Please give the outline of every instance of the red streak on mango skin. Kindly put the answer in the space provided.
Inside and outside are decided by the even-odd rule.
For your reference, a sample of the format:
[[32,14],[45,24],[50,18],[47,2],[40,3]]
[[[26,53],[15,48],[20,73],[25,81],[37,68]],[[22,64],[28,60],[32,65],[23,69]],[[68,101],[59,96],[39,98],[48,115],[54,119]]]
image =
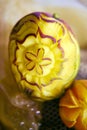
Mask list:
[[37,17],[38,18],[42,16],[40,15],[44,15],[48,17],[52,17],[54,16],[48,13],[42,12],[32,12],[34,13],[30,13],[33,15]]
[[38,31],[41,37],[44,38],[49,38],[54,42],[52,43],[56,43],[56,39],[53,37],[52,36],[43,34],[40,28],[38,26]]
[[64,51],[62,47],[61,46],[61,39],[59,39],[58,42],[58,47],[61,51],[62,53],[62,57],[64,57]]
[[59,18],[57,18],[58,21],[62,23],[64,24],[62,25],[65,25],[68,30],[74,35],[74,34],[70,26],[63,20]]

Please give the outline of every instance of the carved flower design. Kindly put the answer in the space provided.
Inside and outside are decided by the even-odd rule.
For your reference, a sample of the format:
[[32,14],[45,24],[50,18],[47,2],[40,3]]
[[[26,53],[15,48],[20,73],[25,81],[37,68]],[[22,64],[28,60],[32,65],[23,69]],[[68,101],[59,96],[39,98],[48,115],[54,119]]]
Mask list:
[[75,80],[72,85],[73,86],[69,88],[60,100],[59,105],[59,113],[62,120],[65,124],[66,126],[70,128],[73,127],[77,130],[87,130],[87,80]]
[[37,51],[37,53],[35,54],[31,52],[26,52],[26,55],[25,56],[28,61],[28,63],[26,65],[27,69],[30,71],[34,69],[36,69],[36,72],[39,74],[43,74],[43,67],[45,66],[49,66],[47,65],[51,64],[52,61],[51,60],[49,57],[44,57],[44,49],[43,48],[39,48]]
[[79,65],[79,56],[80,58],[79,48],[76,40],[71,30],[67,24],[61,19],[59,18],[55,18],[54,15],[42,12],[35,12],[28,15],[23,18],[16,24],[11,33],[10,40],[9,49],[10,61],[13,73],[16,80],[21,88],[25,89],[30,91],[30,95],[34,98],[38,100],[49,100],[54,98],[60,96],[63,91],[67,88],[68,88],[71,83],[75,77],[78,71]]

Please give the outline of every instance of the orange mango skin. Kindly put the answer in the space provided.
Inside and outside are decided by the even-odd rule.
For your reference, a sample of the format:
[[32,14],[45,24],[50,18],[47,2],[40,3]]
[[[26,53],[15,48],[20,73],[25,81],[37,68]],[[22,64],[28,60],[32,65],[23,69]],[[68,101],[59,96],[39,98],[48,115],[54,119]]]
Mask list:
[[87,80],[75,80],[71,87],[67,90],[66,91],[62,98],[60,99],[59,106],[59,113],[62,120],[66,126],[70,128],[73,127],[76,129],[74,130],[87,130]]

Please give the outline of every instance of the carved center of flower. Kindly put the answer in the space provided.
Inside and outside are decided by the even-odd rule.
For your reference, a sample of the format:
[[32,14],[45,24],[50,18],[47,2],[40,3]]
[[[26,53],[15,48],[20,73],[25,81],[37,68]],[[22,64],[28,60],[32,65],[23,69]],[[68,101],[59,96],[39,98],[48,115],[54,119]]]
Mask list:
[[57,80],[59,75],[61,71],[62,65],[64,60],[62,52],[62,49],[59,45],[58,47],[58,43],[53,44],[51,43],[47,44],[48,42],[43,44],[43,43],[38,42],[34,41],[33,42],[32,44],[28,44],[30,41],[30,36],[28,41],[28,37],[23,44],[17,43],[16,57],[13,63],[17,69],[18,73],[20,74],[22,82],[24,80],[29,83],[32,84],[37,84],[37,86],[43,85],[44,86],[45,86],[51,83],[52,81]]
[[27,60],[26,66],[27,70],[31,71],[34,70],[40,75],[44,73],[44,67],[46,70],[46,67],[50,66],[52,62],[52,59],[48,57],[45,56],[45,52],[44,48],[38,48],[36,52],[36,53],[29,51],[26,52],[25,57]]

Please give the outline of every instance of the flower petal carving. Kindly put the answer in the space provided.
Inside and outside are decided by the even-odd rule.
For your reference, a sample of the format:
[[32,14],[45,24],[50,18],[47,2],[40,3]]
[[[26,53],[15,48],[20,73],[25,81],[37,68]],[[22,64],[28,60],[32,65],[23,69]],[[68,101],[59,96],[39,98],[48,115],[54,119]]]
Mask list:
[[27,60],[32,61],[36,59],[36,55],[34,53],[30,52],[26,52],[26,55],[25,56]]
[[43,74],[43,69],[41,65],[36,65],[36,71],[39,75]]
[[44,66],[50,65],[52,62],[53,61],[49,58],[43,58],[42,61],[41,65]]
[[44,49],[43,48],[39,48],[37,52],[37,56],[41,61],[44,55]]
[[32,61],[30,62],[26,65],[28,71],[29,70],[30,71],[34,69],[35,65],[36,64]]
[[30,70],[36,69],[36,72],[39,74],[43,74],[43,70],[44,66],[46,66],[50,65],[52,61],[51,58],[46,58],[48,57],[44,58],[44,54],[45,52],[43,48],[39,48],[36,53],[37,54],[35,54],[31,52],[27,52],[25,56],[25,57],[27,60],[27,65],[26,63],[27,70],[32,71]]

